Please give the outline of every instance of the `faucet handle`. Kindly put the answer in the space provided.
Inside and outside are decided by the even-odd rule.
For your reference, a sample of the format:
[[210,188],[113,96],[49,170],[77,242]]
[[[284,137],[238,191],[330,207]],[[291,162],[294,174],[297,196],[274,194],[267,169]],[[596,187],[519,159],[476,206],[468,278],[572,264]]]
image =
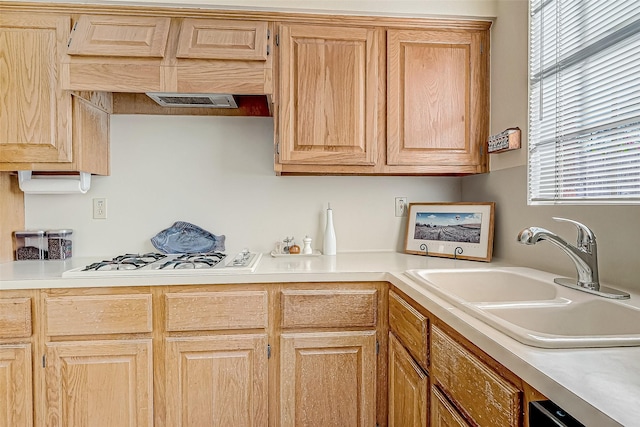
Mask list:
[[585,225],[577,221],[565,218],[556,217],[552,217],[555,221],[562,222],[567,222],[572,224],[576,226],[578,230],[577,243],[578,248],[585,250],[590,253],[592,253],[595,251],[596,243],[596,238],[594,233]]

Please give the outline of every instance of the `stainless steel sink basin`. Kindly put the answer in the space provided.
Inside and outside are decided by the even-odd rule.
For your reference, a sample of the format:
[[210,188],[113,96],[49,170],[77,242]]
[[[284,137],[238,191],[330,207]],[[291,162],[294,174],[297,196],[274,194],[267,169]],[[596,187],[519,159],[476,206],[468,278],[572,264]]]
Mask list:
[[554,275],[533,269],[513,267],[464,270],[410,270],[405,273],[428,290],[438,295],[460,309],[521,342],[533,346],[548,348],[607,347],[618,346],[640,346],[640,308],[637,298],[621,301],[614,301],[557,285],[553,281]]

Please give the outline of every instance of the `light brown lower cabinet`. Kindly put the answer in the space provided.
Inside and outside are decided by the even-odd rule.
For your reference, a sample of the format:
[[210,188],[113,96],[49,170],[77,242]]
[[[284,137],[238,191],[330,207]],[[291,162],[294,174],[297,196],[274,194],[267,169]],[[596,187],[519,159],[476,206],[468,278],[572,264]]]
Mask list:
[[[389,292],[389,365],[388,369],[389,393],[388,426],[431,426],[528,427],[527,414],[528,401],[543,400],[544,396],[419,304],[392,286]],[[428,415],[422,415],[421,404]],[[416,361],[426,361],[426,365]]]
[[33,426],[32,365],[31,344],[24,343],[22,344],[14,344],[0,345],[0,427],[28,427]]
[[238,334],[234,335],[200,336],[192,337],[171,337],[165,339],[166,381],[166,425],[174,427],[193,426],[224,427],[228,426],[243,427],[264,426],[268,425],[268,362],[266,349],[268,344],[267,334]]
[[30,427],[34,426],[33,377],[32,356],[33,350],[32,305],[32,291],[2,291],[0,295],[0,427]]
[[281,338],[281,364],[280,427],[322,426],[372,426],[376,424],[376,331],[354,331],[343,332],[282,333]]
[[431,393],[431,427],[468,427],[470,426],[462,416],[458,412],[455,408],[439,390],[436,386],[432,386]]
[[541,394],[392,285],[382,282],[340,282],[332,283],[309,283],[48,289],[35,291],[0,291],[0,427],[96,427],[305,426],[505,426],[528,427],[526,408],[529,401],[545,399]]
[[126,426],[145,427],[154,425],[154,369],[152,297],[149,288],[114,288],[54,289],[41,291],[40,296],[39,322],[42,332],[43,357],[38,355],[35,360],[42,361],[44,380],[40,390],[42,394],[35,398],[44,400],[44,424],[48,427],[113,427]]
[[388,366],[389,388],[388,423],[389,427],[424,427],[428,425],[429,414],[428,401],[429,380],[427,375],[414,360],[396,337],[390,332],[389,337],[389,362]]
[[514,384],[443,330],[436,326],[432,326],[431,342],[432,358],[431,372],[434,384],[438,385],[445,394],[458,404],[473,423],[482,426],[500,425],[505,427],[510,426],[516,427],[521,425],[523,408],[523,392]]
[[153,426],[153,378],[152,345],[151,339],[139,340],[103,340],[47,343],[46,387],[47,405],[47,426],[74,427],[88,426],[105,427],[132,426]]

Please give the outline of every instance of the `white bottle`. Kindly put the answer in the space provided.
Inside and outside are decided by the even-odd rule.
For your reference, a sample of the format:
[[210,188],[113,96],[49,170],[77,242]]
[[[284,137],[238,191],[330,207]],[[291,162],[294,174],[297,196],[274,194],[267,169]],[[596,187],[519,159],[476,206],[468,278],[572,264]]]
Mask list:
[[336,255],[336,236],[333,223],[333,217],[332,210],[329,203],[326,215],[326,224],[324,236],[323,247],[323,251],[324,255]]

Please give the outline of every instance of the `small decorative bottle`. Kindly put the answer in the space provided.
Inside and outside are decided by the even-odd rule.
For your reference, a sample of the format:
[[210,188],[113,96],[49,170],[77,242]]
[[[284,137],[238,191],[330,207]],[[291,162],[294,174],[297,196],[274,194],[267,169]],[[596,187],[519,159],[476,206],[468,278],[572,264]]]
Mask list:
[[336,236],[333,223],[333,219],[332,210],[329,203],[326,215],[326,224],[324,236],[323,247],[323,251],[324,255],[336,255]]
[[307,235],[303,240],[303,243],[304,245],[302,249],[302,254],[307,255],[311,255],[313,252],[313,250],[311,246],[312,239]]

